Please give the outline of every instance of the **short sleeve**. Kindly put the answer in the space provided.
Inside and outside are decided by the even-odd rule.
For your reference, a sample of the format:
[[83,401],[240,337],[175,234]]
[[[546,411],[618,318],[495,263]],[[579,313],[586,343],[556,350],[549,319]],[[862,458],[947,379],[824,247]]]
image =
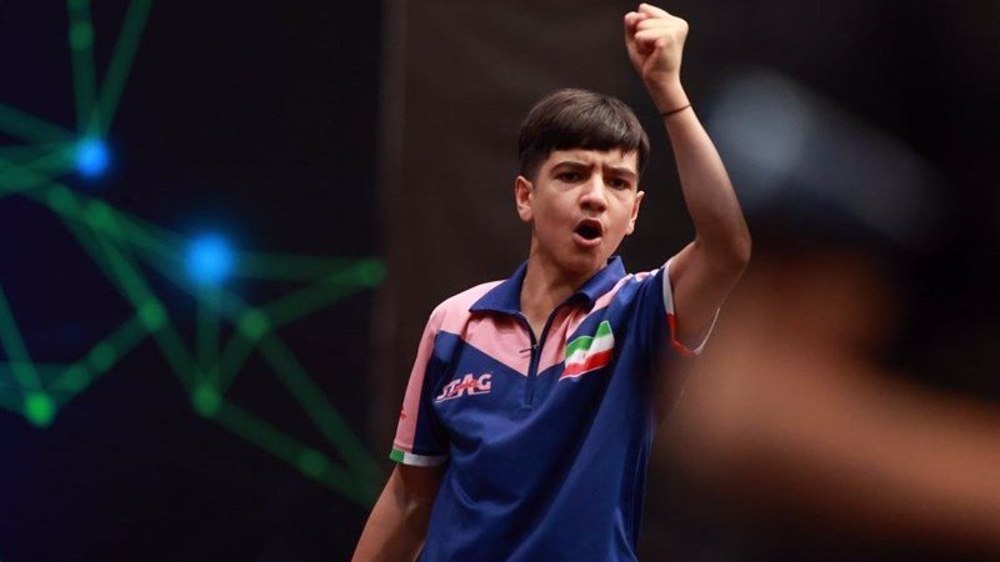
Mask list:
[[393,461],[416,466],[431,466],[443,464],[448,458],[446,433],[440,424],[433,408],[433,386],[436,379],[437,365],[434,356],[434,345],[438,330],[437,309],[429,320],[421,338],[416,357],[408,382],[390,457]]
[[684,356],[694,356],[700,354],[707,342],[717,320],[719,311],[717,310],[713,319],[709,326],[696,342],[682,342],[677,336],[677,317],[674,302],[672,285],[670,279],[670,268],[674,258],[671,258],[659,271],[662,288],[662,301],[669,328],[671,345],[677,352]]

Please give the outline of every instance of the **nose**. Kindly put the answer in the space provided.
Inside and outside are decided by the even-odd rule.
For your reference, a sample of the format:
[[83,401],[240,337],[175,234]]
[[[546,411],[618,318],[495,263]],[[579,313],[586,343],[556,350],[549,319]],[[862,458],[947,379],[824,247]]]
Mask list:
[[580,202],[582,208],[588,212],[599,213],[607,209],[607,189],[601,176],[596,176],[584,184]]

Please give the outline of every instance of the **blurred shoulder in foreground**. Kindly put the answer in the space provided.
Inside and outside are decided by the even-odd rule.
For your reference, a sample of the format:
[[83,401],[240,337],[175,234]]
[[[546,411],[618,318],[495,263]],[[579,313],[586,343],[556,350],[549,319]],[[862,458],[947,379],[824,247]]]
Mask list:
[[705,354],[691,366],[660,442],[661,470],[690,485],[691,506],[713,497],[723,513],[708,513],[706,520],[735,522],[745,546],[739,559],[804,559],[793,544],[834,544],[835,549],[810,553],[809,559],[904,559],[911,553],[965,553],[969,556],[1000,557],[1000,412],[990,402],[916,381],[889,362],[902,318],[911,318],[923,336],[914,341],[934,346],[935,335],[964,327],[919,314],[923,305],[912,297],[923,292],[910,272],[950,235],[941,194],[942,181],[932,168],[898,142],[872,130],[784,78],[769,72],[752,72],[732,81],[710,115],[709,126],[728,164],[755,237],[755,257],[724,312]]

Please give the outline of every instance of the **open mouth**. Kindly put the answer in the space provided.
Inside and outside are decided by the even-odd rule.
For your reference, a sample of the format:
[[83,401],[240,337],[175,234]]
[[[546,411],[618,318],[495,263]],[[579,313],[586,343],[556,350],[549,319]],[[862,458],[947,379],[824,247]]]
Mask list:
[[590,241],[594,241],[601,237],[602,233],[601,224],[595,220],[584,220],[578,224],[574,231],[575,233],[585,240]]

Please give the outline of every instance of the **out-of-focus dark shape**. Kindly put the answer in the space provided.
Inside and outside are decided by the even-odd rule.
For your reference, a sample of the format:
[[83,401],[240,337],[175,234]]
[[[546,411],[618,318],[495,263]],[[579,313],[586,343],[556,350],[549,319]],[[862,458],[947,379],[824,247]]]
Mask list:
[[[901,303],[898,271],[941,236],[939,181],[929,166],[895,140],[873,131],[784,78],[769,72],[753,72],[731,80],[710,115],[710,128],[740,191],[755,238],[754,261],[727,305],[705,354],[689,366],[684,393],[674,407],[661,443],[674,471],[727,514],[714,520],[738,520],[749,535],[771,534],[770,545],[758,537],[747,540],[757,552],[736,548],[738,559],[795,560],[882,559],[954,559],[971,556],[1000,557],[1000,411],[969,396],[948,395],[917,383],[881,362],[896,331]],[[924,330],[945,331],[953,328],[923,317]],[[783,535],[792,537],[798,547],[782,545]],[[699,559],[727,559],[718,552]]]
[[926,163],[892,137],[879,132],[775,72],[761,69],[733,75],[721,88],[721,95],[711,108],[710,127],[740,194],[745,211],[770,231],[783,231],[790,237],[825,240],[856,244],[887,243],[904,250],[915,250],[934,240],[938,231],[939,203],[934,187],[941,182]]

